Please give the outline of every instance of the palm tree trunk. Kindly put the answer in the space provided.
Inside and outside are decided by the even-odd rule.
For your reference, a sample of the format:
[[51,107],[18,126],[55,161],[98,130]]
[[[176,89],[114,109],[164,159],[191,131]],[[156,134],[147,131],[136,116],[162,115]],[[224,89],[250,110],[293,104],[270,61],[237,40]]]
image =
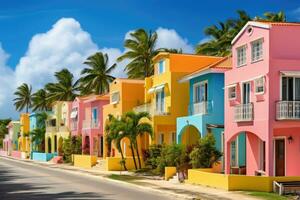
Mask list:
[[139,165],[139,169],[141,169],[142,168],[141,163],[141,161],[139,153],[138,143],[136,140],[136,148],[138,160]]
[[130,146],[132,154],[135,167],[136,171],[137,169],[137,164],[135,159],[135,155],[133,145],[133,144],[130,140]]
[[[121,153],[122,162],[124,160],[125,161],[122,149],[120,149],[120,155]],[[126,162],[124,162],[123,165],[125,171],[128,171],[126,166]]]

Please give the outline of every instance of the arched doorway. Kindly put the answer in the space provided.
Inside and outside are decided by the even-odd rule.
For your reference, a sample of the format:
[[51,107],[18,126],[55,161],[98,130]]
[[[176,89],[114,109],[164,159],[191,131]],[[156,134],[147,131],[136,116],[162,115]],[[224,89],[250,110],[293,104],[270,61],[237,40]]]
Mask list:
[[187,125],[187,126],[183,128],[180,134],[179,140],[180,138],[181,142],[181,143],[187,145],[187,146],[196,144],[200,138],[201,137],[201,133],[199,131],[195,126],[191,125]]
[[57,135],[55,135],[54,138],[54,152],[57,152]]
[[48,149],[48,153],[49,153],[53,152],[51,150],[51,139],[52,138],[48,137],[47,142]]
[[84,140],[83,153],[86,154],[90,154],[90,140],[89,136],[85,136]]
[[63,148],[62,150],[63,146],[63,138],[61,137],[59,137],[58,144],[58,154],[61,155],[63,151]]

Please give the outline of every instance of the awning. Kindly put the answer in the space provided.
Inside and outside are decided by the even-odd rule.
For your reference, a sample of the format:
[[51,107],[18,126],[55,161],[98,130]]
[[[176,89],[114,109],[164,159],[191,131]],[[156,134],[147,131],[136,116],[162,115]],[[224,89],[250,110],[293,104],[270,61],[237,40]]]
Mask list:
[[163,90],[163,89],[165,86],[165,84],[160,84],[162,85],[158,85],[153,87],[148,90],[148,92],[149,94]]
[[71,120],[72,119],[76,118],[78,113],[77,111],[72,111],[71,114],[70,118],[71,116]]
[[286,76],[300,76],[300,71],[280,71],[280,73]]
[[224,87],[226,88],[230,88],[238,86],[237,85],[237,83],[232,83],[234,84],[230,84],[226,86]]

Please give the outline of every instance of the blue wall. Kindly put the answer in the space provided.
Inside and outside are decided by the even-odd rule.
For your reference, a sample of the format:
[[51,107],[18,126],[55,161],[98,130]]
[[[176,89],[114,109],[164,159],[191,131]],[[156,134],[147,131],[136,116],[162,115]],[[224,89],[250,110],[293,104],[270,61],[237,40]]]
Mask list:
[[[194,104],[193,103],[193,88],[194,84],[198,83],[202,81],[208,81],[208,91],[207,98],[209,103],[210,101],[211,106],[209,106],[208,114],[203,115],[199,114],[182,117],[177,118],[177,140],[180,144],[181,140],[181,136],[184,130],[187,125],[192,125],[196,127],[199,131],[202,138],[206,134],[207,130],[206,129],[206,124],[219,124],[223,125],[224,123],[224,73],[210,73],[191,79],[189,84],[190,96],[190,105]],[[220,144],[220,137],[216,137],[217,144]],[[217,131],[220,132],[222,131]]]
[[31,155],[32,160],[39,161],[41,161],[46,162],[50,160],[54,157],[57,156],[57,153],[44,153],[36,152],[32,152],[32,157]]

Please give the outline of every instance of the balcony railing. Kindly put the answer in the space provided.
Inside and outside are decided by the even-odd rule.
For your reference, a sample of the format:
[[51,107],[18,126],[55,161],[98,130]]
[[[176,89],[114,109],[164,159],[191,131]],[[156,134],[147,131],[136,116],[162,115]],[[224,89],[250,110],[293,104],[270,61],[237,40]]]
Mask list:
[[190,115],[203,114],[208,114],[211,109],[211,105],[212,106],[211,102],[207,101],[202,101],[204,102],[199,102],[190,104],[189,107],[189,113]]
[[278,101],[276,104],[276,119],[279,120],[300,120],[300,101]]
[[46,127],[46,132],[56,132],[57,131],[57,127],[56,126],[48,125]]
[[99,128],[99,120],[97,119],[93,120],[84,120],[83,123],[83,128],[86,129]]
[[253,104],[251,103],[247,103],[249,104],[241,104],[234,107],[234,118],[236,122],[243,122],[252,121],[253,119]]
[[141,112],[147,112],[152,116],[166,115],[170,114],[167,111],[159,109],[156,109],[155,104],[151,103],[147,103],[147,104],[140,105],[133,108],[133,111],[138,113]]

